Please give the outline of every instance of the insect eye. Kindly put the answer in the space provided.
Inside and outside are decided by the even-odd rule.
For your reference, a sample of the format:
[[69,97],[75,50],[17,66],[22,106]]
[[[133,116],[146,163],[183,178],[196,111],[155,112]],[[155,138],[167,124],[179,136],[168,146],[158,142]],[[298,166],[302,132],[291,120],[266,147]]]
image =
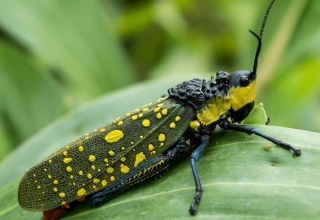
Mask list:
[[240,85],[244,87],[248,86],[250,82],[248,76],[241,76],[239,81]]

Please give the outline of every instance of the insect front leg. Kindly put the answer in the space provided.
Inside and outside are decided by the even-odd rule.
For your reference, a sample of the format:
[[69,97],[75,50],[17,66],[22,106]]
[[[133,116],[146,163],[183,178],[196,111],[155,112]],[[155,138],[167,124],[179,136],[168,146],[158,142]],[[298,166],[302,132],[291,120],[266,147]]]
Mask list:
[[300,156],[301,154],[301,150],[294,147],[287,143],[281,141],[277,139],[262,133],[254,128],[254,127],[246,125],[234,124],[233,124],[227,120],[222,120],[224,121],[219,122],[219,126],[224,129],[228,130],[232,130],[242,132],[249,134],[249,135],[254,134],[270,141],[278,146],[283,148],[287,150],[292,150],[293,152],[293,156]]
[[196,214],[196,210],[195,206],[200,202],[203,190],[201,184],[200,179],[198,173],[196,169],[196,161],[198,161],[205,150],[209,144],[210,138],[212,133],[210,127],[203,127],[202,130],[200,138],[200,143],[198,147],[192,152],[190,160],[191,167],[193,174],[196,188],[196,192],[193,200],[190,206],[189,212],[193,215]]

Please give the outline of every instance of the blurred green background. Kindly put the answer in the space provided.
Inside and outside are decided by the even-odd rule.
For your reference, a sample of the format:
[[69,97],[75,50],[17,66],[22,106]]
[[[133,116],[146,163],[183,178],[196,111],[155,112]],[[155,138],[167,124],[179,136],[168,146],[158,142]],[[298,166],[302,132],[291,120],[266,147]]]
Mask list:
[[[168,0],[148,1],[64,0],[46,1],[24,0],[0,1],[0,140],[1,144],[0,161],[17,146],[45,127],[70,111],[96,98],[135,84],[141,81],[161,83],[167,78],[170,82],[171,77],[179,77],[181,81],[195,77],[208,79],[218,71],[223,70],[230,72],[241,69],[251,69],[257,41],[247,30],[251,29],[258,33],[269,0],[260,1],[252,0]],[[271,11],[264,34],[262,51],[258,68],[257,103],[263,102],[272,125],[289,127],[311,131],[320,132],[320,42],[320,0],[289,0],[277,1]],[[127,100],[118,100],[120,105]],[[176,85],[169,82],[167,87]],[[102,120],[101,125],[108,122]]]

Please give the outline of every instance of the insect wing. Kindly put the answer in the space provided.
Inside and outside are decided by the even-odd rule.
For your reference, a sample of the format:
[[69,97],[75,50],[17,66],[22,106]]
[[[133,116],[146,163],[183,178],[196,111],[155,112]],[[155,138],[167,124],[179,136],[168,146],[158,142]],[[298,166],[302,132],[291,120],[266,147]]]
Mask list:
[[92,132],[64,147],[28,171],[22,179],[19,188],[18,196],[20,205],[27,210],[36,211],[42,211],[56,208],[91,194],[111,185],[113,183],[136,169],[142,164],[165,151],[177,141],[186,130],[194,114],[193,109],[189,106],[185,106],[173,99],[167,97],[159,99],[156,103],[148,104],[127,114],[123,117],[116,120]]

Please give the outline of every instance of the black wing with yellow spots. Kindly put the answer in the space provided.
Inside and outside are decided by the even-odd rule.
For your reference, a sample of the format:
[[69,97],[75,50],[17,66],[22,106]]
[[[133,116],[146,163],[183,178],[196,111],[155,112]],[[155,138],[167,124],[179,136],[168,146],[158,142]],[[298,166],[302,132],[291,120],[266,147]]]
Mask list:
[[27,210],[36,211],[44,211],[65,205],[80,198],[91,194],[109,186],[117,180],[138,168],[142,164],[165,151],[177,141],[187,129],[192,118],[195,114],[192,108],[181,103],[171,98],[166,97],[159,99],[156,103],[152,103],[145,105],[106,125],[90,133],[66,146],[46,159],[36,166],[30,169],[24,176],[20,184],[18,195],[20,205]]

